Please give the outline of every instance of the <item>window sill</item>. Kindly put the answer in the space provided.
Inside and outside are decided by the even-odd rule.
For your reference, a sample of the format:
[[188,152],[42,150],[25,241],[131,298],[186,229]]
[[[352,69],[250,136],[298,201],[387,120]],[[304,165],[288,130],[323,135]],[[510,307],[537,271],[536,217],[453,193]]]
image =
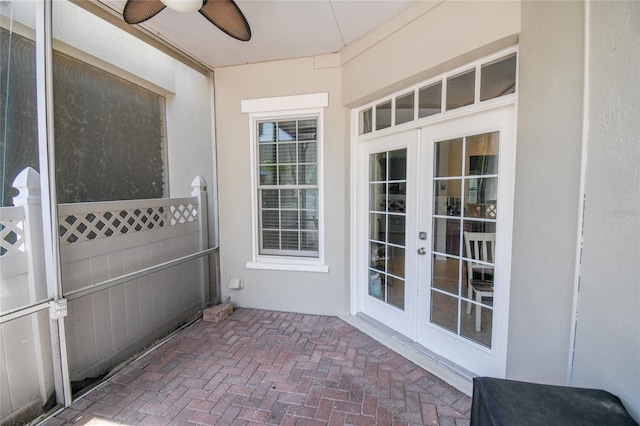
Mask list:
[[329,273],[329,266],[324,264],[305,262],[288,262],[284,260],[274,261],[269,261],[257,260],[259,261],[247,262],[246,265],[247,269],[270,270],[291,271],[310,272]]

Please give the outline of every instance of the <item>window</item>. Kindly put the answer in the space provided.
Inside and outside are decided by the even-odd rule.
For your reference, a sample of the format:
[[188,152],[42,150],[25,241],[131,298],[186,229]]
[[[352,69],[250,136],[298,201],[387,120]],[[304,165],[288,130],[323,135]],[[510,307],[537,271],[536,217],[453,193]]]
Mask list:
[[261,121],[257,123],[258,145],[258,184],[257,188],[259,204],[259,254],[299,256],[318,258],[318,205],[317,150],[318,120],[315,116],[298,119],[289,119]]
[[327,272],[328,268],[323,262],[322,177],[322,136],[323,108],[328,105],[328,93],[242,101],[242,111],[250,114],[251,131],[254,205],[253,261],[247,263],[247,268],[294,270]]
[[428,81],[423,82],[413,87],[409,93],[405,92],[393,97],[380,99],[373,105],[366,106],[359,111],[358,135],[363,135],[372,133],[413,121],[417,115],[418,120],[440,114],[445,114],[456,109],[470,107],[516,93],[517,67],[517,54],[512,47],[506,57],[504,51],[480,60],[474,65],[467,65],[460,69],[453,70]]

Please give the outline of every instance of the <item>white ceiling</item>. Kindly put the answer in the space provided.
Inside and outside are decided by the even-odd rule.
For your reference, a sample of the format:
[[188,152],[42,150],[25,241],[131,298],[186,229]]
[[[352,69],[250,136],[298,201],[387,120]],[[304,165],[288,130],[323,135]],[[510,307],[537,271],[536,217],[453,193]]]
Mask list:
[[[140,25],[212,68],[232,65],[312,56],[340,51],[343,47],[366,34],[395,16],[418,0],[235,0],[251,26],[252,38],[247,42],[238,41],[226,35],[197,12],[191,13],[180,13],[166,8],[157,15]],[[100,0],[121,13],[126,0]]]

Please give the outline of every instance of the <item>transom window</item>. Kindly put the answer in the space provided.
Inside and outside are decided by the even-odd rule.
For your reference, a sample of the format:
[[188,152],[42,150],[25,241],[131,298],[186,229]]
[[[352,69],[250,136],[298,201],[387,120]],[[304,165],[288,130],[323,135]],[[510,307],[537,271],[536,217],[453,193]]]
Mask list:
[[258,160],[259,242],[259,254],[311,257],[317,258],[319,254],[318,187],[318,117],[305,117],[303,118],[281,118],[277,120],[262,120],[257,122]]
[[383,99],[370,106],[363,108],[359,113],[359,126],[358,133],[362,135],[372,133],[395,126],[429,117],[516,93],[517,56],[515,52],[494,60],[490,59],[479,63],[472,67],[463,68],[422,83],[416,86],[409,92],[403,92],[389,98]]

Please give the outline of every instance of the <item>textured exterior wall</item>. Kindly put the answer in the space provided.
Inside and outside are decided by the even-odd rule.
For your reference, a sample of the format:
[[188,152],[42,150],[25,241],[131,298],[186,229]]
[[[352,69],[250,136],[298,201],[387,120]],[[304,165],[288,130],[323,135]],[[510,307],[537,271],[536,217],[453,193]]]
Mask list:
[[509,336],[507,376],[514,379],[566,385],[568,373],[579,219],[583,100],[584,4],[580,2],[534,2],[522,2],[522,30],[520,38],[520,61],[517,147]]
[[[315,68],[313,57],[304,59],[222,68],[215,71],[220,215],[220,253],[222,298],[231,297],[231,302],[244,307],[323,314],[345,314],[348,310],[348,258],[347,205],[345,196],[348,186],[347,128],[345,121],[345,111],[340,102],[340,68]],[[320,213],[325,218],[325,264],[329,266],[329,273],[246,269],[246,263],[252,260],[252,223],[249,116],[240,112],[241,100],[318,93],[329,92],[329,105],[324,112],[324,210]],[[244,288],[239,290],[228,290],[229,280],[231,276],[243,276]]]
[[585,189],[584,238],[578,300],[576,338],[572,384],[576,386],[603,388],[619,396],[636,420],[640,420],[640,278],[637,267],[640,256],[640,202],[638,187],[640,183],[640,144],[637,139],[640,132],[640,81],[640,3],[632,1],[616,2],[592,2],[590,6],[590,40],[588,146]]

